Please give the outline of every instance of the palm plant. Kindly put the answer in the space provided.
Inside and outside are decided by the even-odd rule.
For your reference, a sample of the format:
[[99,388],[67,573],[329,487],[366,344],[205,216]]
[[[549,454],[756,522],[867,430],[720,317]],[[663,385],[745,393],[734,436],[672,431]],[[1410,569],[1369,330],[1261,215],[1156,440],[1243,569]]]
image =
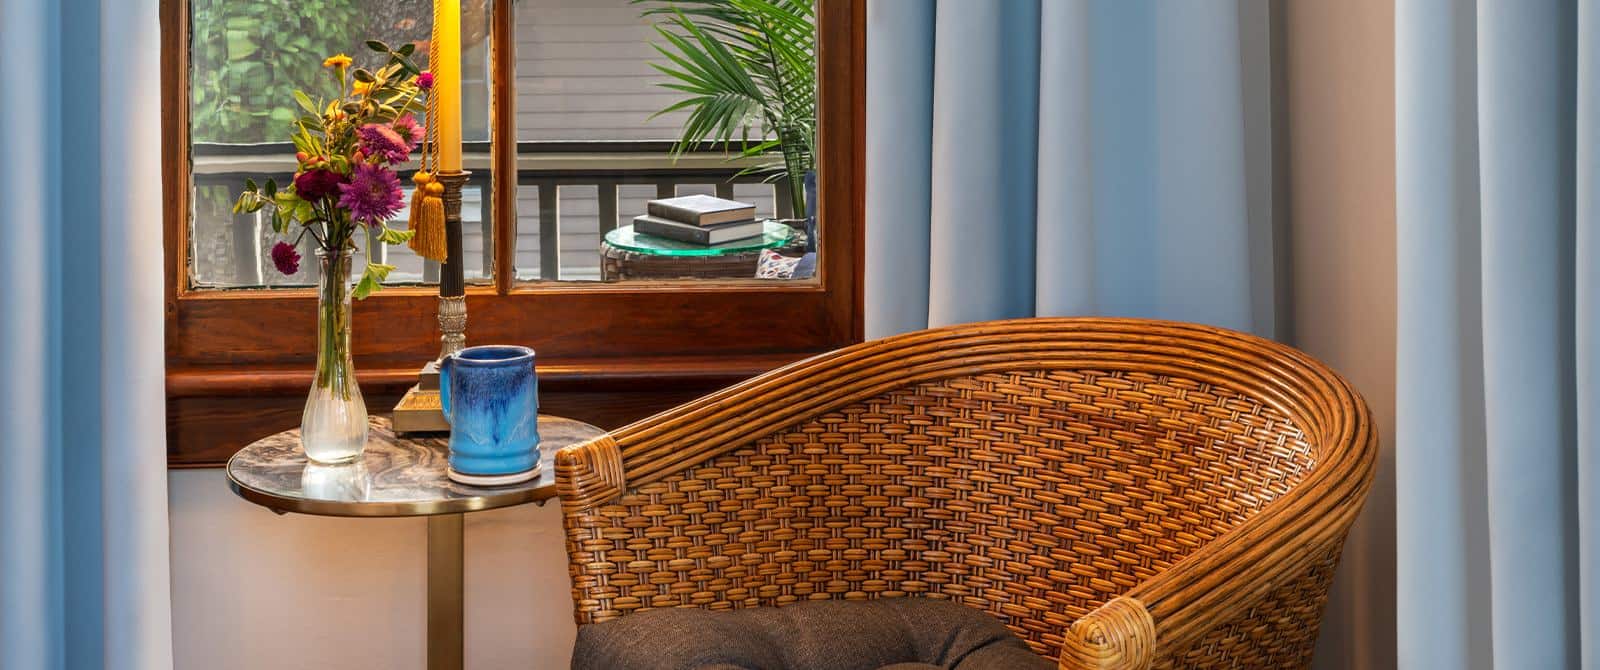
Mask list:
[[665,17],[655,28],[667,43],[653,45],[670,62],[651,64],[672,79],[660,85],[689,95],[658,112],[657,116],[683,109],[690,111],[672,151],[675,157],[706,141],[745,157],[779,154],[782,159],[741,172],[770,172],[772,180],[787,179],[795,215],[805,217],[804,176],[813,169],[816,110],[815,30],[813,0],[633,0],[658,4],[643,15]]

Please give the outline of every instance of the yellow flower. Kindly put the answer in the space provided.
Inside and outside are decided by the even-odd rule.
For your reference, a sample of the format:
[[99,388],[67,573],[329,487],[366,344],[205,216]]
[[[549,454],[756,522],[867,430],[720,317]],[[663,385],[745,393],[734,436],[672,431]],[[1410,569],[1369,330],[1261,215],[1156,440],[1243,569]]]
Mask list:
[[343,54],[339,54],[326,58],[323,62],[323,67],[336,68],[342,68],[347,67],[353,62],[350,56]]
[[357,95],[367,95],[371,90],[372,86],[372,82],[355,81],[352,86],[353,93]]

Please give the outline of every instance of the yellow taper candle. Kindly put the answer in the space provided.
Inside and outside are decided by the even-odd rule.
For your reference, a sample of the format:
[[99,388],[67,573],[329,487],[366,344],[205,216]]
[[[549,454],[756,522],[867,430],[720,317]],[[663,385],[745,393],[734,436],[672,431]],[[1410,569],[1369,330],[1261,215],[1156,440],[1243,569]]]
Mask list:
[[461,98],[462,94],[461,57],[461,11],[460,0],[435,0],[435,34],[439,42],[435,51],[439,61],[428,65],[434,76],[434,95],[437,101],[437,142],[440,171],[445,172],[461,171],[462,167],[461,131],[462,127]]

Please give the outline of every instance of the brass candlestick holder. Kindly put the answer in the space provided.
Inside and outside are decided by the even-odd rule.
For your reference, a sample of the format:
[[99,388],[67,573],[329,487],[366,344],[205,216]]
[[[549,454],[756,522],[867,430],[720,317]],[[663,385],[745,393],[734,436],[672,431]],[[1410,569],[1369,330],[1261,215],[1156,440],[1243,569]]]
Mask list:
[[462,227],[461,220],[462,190],[471,174],[465,171],[441,172],[436,178],[444,186],[443,199],[444,203],[447,257],[441,268],[438,313],[438,321],[441,333],[441,358],[464,348],[467,315],[464,291],[464,267],[462,261]]
[[465,348],[467,316],[462,245],[461,204],[463,188],[471,175],[467,171],[440,172],[434,176],[444,187],[443,196],[447,258],[441,266],[437,315],[440,332],[440,352],[438,358],[425,364],[419,374],[419,383],[409,389],[394,409],[392,422],[394,430],[401,433],[434,432],[448,432],[450,428],[443,415],[439,395],[439,359]]

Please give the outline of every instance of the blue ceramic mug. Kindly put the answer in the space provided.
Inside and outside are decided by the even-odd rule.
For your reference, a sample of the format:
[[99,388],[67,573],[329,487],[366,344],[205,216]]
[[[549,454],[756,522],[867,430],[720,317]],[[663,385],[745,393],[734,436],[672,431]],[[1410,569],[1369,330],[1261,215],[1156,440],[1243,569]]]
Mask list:
[[534,475],[539,461],[537,418],[537,382],[534,351],[526,347],[503,345],[469,347],[441,359],[439,384],[442,410],[452,429],[449,441],[449,464],[452,477],[471,483],[512,483],[521,474]]

